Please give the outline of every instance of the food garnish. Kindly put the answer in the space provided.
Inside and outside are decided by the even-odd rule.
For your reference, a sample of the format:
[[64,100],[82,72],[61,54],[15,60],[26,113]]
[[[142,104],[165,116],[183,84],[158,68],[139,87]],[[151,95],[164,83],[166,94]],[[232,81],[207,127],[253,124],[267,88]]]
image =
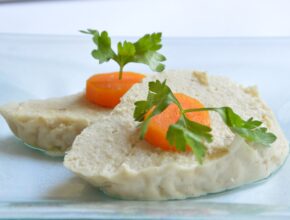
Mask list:
[[162,62],[166,60],[165,56],[157,52],[162,48],[161,40],[162,34],[158,33],[146,34],[134,43],[126,41],[117,43],[117,52],[114,51],[111,46],[111,39],[106,31],[101,32],[91,29],[87,29],[89,30],[80,32],[93,35],[93,42],[96,44],[97,48],[92,51],[92,56],[99,61],[99,64],[113,60],[119,65],[119,72],[115,72],[102,74],[97,74],[91,77],[87,80],[86,91],[86,98],[91,102],[100,106],[108,108],[114,108],[119,103],[121,98],[135,83],[140,83],[145,76],[143,74],[132,72],[124,72],[123,70],[125,65],[129,63],[142,63],[148,65],[153,70],[159,72],[164,70],[165,66]]
[[[170,145],[170,144],[166,139],[166,135],[167,131],[171,124],[176,123],[181,116],[179,108],[174,104],[169,104],[167,108],[162,112],[160,114],[156,115],[151,119],[146,132],[144,139],[153,146],[159,147],[164,150],[176,151],[176,148]],[[204,108],[203,104],[198,101],[198,100],[186,95],[179,93],[174,94],[175,98],[179,101],[183,109],[196,108]],[[186,113],[187,118],[193,121],[201,124],[206,126],[210,126],[210,119],[209,114],[206,110],[201,112]],[[153,108],[147,112],[145,116],[145,120],[149,116],[151,112],[154,108]],[[186,150],[191,151],[191,148]]]
[[99,33],[99,31],[91,29],[86,30],[88,31],[81,31],[82,33],[89,34],[93,35],[93,41],[98,47],[92,51],[92,56],[99,61],[100,64],[108,61],[113,60],[119,65],[119,79],[122,79],[124,66],[129,63],[142,63],[149,66],[151,70],[158,72],[162,72],[166,66],[162,62],[166,60],[166,57],[158,52],[162,47],[161,41],[162,33],[157,33],[147,34],[142,37],[135,42],[123,41],[125,42],[118,42],[117,47],[117,52],[114,51],[111,46],[111,39],[106,31]]
[[166,81],[160,82],[160,80],[149,82],[149,91],[146,100],[139,101],[135,102],[134,117],[136,121],[142,122],[140,125],[140,138],[144,139],[153,118],[165,111],[172,104],[176,105],[180,111],[180,115],[176,123],[171,124],[166,132],[166,139],[171,146],[176,148],[177,151],[186,151],[189,147],[201,165],[206,154],[207,150],[205,143],[209,143],[213,141],[213,137],[211,133],[211,128],[204,124],[199,123],[198,120],[195,121],[188,117],[188,113],[213,111],[219,114],[222,119],[232,132],[242,137],[246,142],[260,144],[264,146],[268,146],[276,140],[276,136],[270,132],[265,127],[261,127],[262,122],[251,118],[246,121],[244,120],[229,107],[209,108],[194,108],[184,109],[183,106],[175,95],[166,84]]

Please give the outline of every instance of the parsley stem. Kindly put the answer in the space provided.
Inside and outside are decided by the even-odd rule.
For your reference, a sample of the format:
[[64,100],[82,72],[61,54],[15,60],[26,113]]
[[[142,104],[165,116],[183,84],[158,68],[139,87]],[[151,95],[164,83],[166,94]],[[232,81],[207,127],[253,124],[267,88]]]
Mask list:
[[194,109],[189,109],[183,110],[183,113],[195,112],[208,111],[216,111],[216,108],[198,108]]
[[123,75],[123,66],[120,66],[119,73],[119,80],[121,80]]

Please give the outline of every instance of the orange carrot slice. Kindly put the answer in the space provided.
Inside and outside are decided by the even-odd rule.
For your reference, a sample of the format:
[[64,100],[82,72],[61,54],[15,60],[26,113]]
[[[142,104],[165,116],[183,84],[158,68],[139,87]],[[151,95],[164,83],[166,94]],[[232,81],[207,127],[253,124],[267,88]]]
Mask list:
[[[160,148],[167,151],[176,151],[175,147],[170,145],[166,138],[167,132],[170,125],[176,123],[180,117],[180,110],[175,104],[171,104],[161,113],[152,117],[149,123],[147,131],[145,135],[145,140],[152,145]],[[199,108],[204,108],[203,104],[196,99],[186,95],[180,93],[176,93],[175,96],[178,100],[184,109]],[[186,113],[186,116],[191,120],[198,123],[202,124],[206,126],[210,126],[210,119],[209,114],[206,110],[202,112],[194,112]],[[186,151],[191,151],[188,147]]]
[[94,103],[103,107],[113,108],[120,102],[120,98],[136,83],[140,82],[145,76],[142,74],[131,72],[123,72],[123,76],[121,80],[119,78],[119,72],[115,72],[111,73],[99,74],[94,75],[87,80],[86,91],[86,99]]

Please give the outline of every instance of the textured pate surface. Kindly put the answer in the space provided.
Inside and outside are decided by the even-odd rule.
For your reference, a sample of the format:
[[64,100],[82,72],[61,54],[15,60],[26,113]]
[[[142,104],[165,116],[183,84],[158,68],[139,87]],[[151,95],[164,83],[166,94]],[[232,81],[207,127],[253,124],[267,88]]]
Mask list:
[[0,112],[6,120],[12,132],[26,143],[35,147],[41,148],[52,153],[61,154],[71,146],[76,136],[81,133],[82,130],[97,120],[100,116],[109,114],[112,110],[99,107],[89,102],[85,99],[84,93],[79,93],[79,94],[58,98],[54,98],[43,100],[35,100],[19,103],[12,103],[0,107]]
[[[272,112],[261,100],[255,87],[246,88],[223,77],[215,76],[208,76],[204,73],[195,71],[168,71],[168,72],[148,77],[140,84],[135,85],[123,98],[121,103],[114,109],[110,116],[99,117],[98,121],[87,128],[76,138],[71,149],[65,157],[64,165],[75,173],[106,192],[110,195],[126,199],[151,200],[184,199],[222,191],[233,188],[265,178],[277,169],[284,161],[288,153],[288,143]],[[134,101],[145,99],[148,91],[148,82],[157,79],[162,80],[166,79],[173,92],[180,92],[198,99],[207,107],[213,107],[230,106],[245,119],[252,117],[262,121],[266,127],[278,137],[277,141],[267,148],[255,145],[250,146],[239,137],[234,135],[224,124],[216,113],[210,113],[212,132],[215,140],[208,146],[209,152],[203,165],[199,165],[192,153],[180,153],[166,152],[153,147],[145,141],[139,141],[137,125],[133,118]]]

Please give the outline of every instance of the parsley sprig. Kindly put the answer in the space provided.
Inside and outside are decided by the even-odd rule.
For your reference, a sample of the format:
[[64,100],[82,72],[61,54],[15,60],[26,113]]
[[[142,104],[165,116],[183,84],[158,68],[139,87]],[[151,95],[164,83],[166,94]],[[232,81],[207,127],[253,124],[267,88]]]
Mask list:
[[[134,117],[136,121],[142,122],[140,125],[140,138],[143,139],[147,131],[150,120],[156,115],[162,112],[171,104],[177,105],[181,113],[179,120],[170,126],[167,132],[167,139],[171,145],[176,147],[177,150],[181,151],[185,151],[187,145],[191,148],[199,163],[202,163],[207,151],[205,144],[214,141],[211,132],[211,128],[187,119],[186,113],[192,112],[209,111],[213,111],[219,114],[224,122],[230,129],[234,133],[242,137],[245,141],[260,144],[266,146],[268,146],[276,140],[276,136],[272,133],[268,132],[266,127],[261,127],[262,123],[263,122],[255,120],[252,118],[246,121],[244,120],[229,107],[211,108],[189,109],[184,109],[174,95],[170,88],[166,85],[166,81],[161,82],[158,80],[153,82],[149,82],[149,90],[147,100],[137,101],[135,104]],[[145,114],[153,108],[153,110],[145,119]]]
[[166,66],[162,62],[166,60],[166,57],[158,52],[162,47],[161,41],[162,33],[154,33],[145,35],[135,42],[123,41],[125,42],[118,42],[117,47],[117,52],[114,51],[111,46],[111,39],[106,31],[100,33],[96,30],[89,29],[86,31],[81,31],[82,33],[89,34],[93,35],[93,42],[96,44],[97,48],[92,51],[92,56],[99,61],[100,64],[108,61],[113,60],[118,63],[119,67],[119,79],[122,79],[123,70],[125,65],[129,63],[142,63],[148,65],[152,71],[162,72]]

